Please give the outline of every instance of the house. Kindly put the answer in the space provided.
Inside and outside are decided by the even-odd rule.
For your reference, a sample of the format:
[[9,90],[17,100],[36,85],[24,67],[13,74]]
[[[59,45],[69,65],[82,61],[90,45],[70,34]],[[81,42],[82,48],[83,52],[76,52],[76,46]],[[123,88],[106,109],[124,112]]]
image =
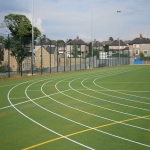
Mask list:
[[80,40],[78,36],[77,35],[76,39],[73,40],[67,43],[66,47],[67,57],[68,57],[72,56],[70,55],[70,51],[72,55],[73,46],[76,45],[77,45],[77,55],[80,57],[87,57],[85,56],[89,53],[89,49],[88,44],[81,39]]
[[4,59],[4,49],[2,44],[0,42],[0,64],[1,66]]
[[98,41],[95,40],[97,39],[94,39],[93,44],[93,49],[95,49],[101,51],[103,50],[103,44]]
[[116,40],[112,41],[109,45],[109,50],[114,51],[112,50],[116,50],[116,51],[125,49],[127,46],[122,40],[118,41],[120,40]]
[[35,54],[35,67],[36,69],[40,69],[41,67],[44,68],[48,68],[57,66],[57,52],[56,47],[51,47],[48,45],[49,46],[44,45],[44,46],[41,47],[41,46],[36,49]]
[[[5,72],[6,71],[10,70],[11,71],[17,72],[18,70],[18,65],[16,60],[15,57],[14,57],[10,55],[11,51],[9,54],[8,50],[4,50],[4,59],[3,64]],[[22,71],[30,70],[31,68],[31,57],[28,57],[22,61]],[[11,68],[8,68],[9,67]]]
[[141,33],[140,36],[141,37],[136,38],[130,42],[129,43],[129,47],[130,55],[133,57],[139,57],[140,53],[142,52],[143,53],[145,57],[149,57],[150,55],[150,39],[146,38],[143,37]]

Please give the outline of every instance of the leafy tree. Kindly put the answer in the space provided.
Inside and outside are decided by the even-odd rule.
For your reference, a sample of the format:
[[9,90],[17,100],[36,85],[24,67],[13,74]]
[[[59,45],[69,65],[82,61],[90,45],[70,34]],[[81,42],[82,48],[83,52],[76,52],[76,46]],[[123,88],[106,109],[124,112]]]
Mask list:
[[93,56],[97,56],[98,59],[99,57],[99,50],[95,49],[93,51]]
[[74,58],[77,58],[77,52],[78,48],[76,44],[74,44],[72,48],[72,54]]
[[109,52],[109,45],[107,43],[104,47],[104,52]]
[[111,37],[109,37],[109,41],[113,41],[113,38]]
[[71,42],[72,40],[73,39],[69,39],[68,41],[67,39],[67,43]]
[[0,43],[2,43],[4,39],[4,37],[2,36],[0,36]]
[[[11,37],[9,39],[5,39],[3,42],[6,49],[8,49],[9,48],[11,52],[11,56],[14,56],[17,62],[18,66],[18,70],[20,71],[21,62],[29,56],[31,56],[31,54],[29,44],[31,43],[32,39],[32,27],[31,23],[28,18],[24,15],[14,14],[10,14],[4,17],[5,20],[4,21],[6,25],[10,31],[11,33]],[[34,27],[34,39],[35,39],[41,34],[37,27]]]
[[139,55],[141,57],[139,58],[144,58],[144,55],[141,51]]

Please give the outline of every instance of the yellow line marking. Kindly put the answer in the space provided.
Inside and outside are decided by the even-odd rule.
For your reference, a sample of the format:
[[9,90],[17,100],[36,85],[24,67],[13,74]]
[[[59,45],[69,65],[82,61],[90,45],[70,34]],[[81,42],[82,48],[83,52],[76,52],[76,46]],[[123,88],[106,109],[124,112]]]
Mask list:
[[114,122],[112,123],[99,126],[84,130],[72,133],[64,136],[49,140],[35,145],[22,149],[23,150],[28,150],[42,145],[52,142],[62,139],[66,137],[69,137],[74,135],[83,133],[89,131],[96,129],[105,127],[117,124],[130,121],[134,120],[143,119],[141,118],[146,118],[150,117],[150,115],[146,116],[143,116],[139,117],[141,116],[138,117],[129,119],[116,122]]

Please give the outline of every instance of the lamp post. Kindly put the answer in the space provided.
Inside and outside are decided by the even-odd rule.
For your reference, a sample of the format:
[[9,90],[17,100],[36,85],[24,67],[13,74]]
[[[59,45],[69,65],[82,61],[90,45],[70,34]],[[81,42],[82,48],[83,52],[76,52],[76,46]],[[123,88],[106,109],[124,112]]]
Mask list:
[[[120,22],[119,24],[119,39],[118,37],[119,43],[119,66],[120,64]],[[118,14],[123,13],[121,11],[117,11],[117,13],[120,13]],[[118,20],[120,21],[120,19]]]

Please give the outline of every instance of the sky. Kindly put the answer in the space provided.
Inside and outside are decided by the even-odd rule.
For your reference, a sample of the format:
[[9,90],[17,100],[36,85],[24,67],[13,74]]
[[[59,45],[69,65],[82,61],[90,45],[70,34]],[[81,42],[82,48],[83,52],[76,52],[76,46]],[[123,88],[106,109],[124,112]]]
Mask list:
[[[137,37],[142,33],[143,37],[150,38],[150,0],[73,0],[34,0],[34,26],[38,27],[42,34],[44,34],[49,38],[55,40],[59,40],[61,39],[65,41],[68,39],[75,39],[77,35],[78,37],[86,42],[88,42],[95,39],[101,42],[106,41],[111,37],[115,40],[119,38],[123,40],[132,40]],[[0,23],[3,23],[5,16],[11,13],[14,14],[22,14],[26,16],[31,22],[32,18],[32,0],[0,0]],[[8,29],[6,28],[0,28],[0,33],[7,33]],[[117,13],[117,11],[121,11],[121,13]]]

